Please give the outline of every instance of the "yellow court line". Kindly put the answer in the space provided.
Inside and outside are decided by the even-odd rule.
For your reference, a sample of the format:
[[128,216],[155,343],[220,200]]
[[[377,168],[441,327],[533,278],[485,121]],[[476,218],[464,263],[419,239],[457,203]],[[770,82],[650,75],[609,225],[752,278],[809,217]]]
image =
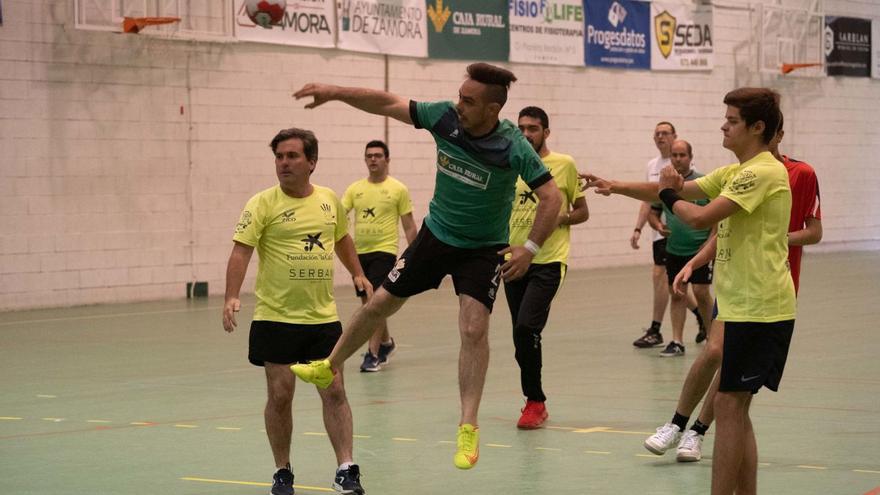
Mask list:
[[154,425],[154,423],[148,422],[131,422],[128,424],[136,426],[150,426]]
[[396,441],[407,442],[416,442],[419,440],[414,438],[400,437],[392,437],[392,440]]
[[498,444],[494,444],[490,443],[485,445],[488,447],[503,448],[512,448],[512,446],[510,445]]
[[0,415],[0,420],[21,420],[24,418],[20,417],[1,416]]
[[353,438],[364,439],[368,439],[373,438],[369,435],[353,435]]
[[861,473],[877,474],[880,474],[880,471],[872,470],[868,470],[854,469],[851,471]]
[[546,426],[546,429],[560,430],[569,431],[573,430],[577,430],[577,428],[568,427],[552,426]]
[[805,469],[821,470],[825,470],[829,468],[823,466],[803,465],[798,465],[795,467]]
[[562,451],[562,449],[556,448],[539,447],[535,447],[535,450],[552,451]]
[[140,316],[164,314],[182,313],[198,311],[205,311],[222,309],[222,306],[210,306],[202,308],[190,308],[170,310],[150,311],[122,313],[114,313],[98,315],[86,315],[54,318],[32,319],[0,322],[0,326],[7,326],[24,324],[82,320],[99,319],[134,316]]
[[[209,479],[193,477],[182,477],[181,480],[190,481],[211,483],[256,486],[266,487],[267,486],[271,486],[271,483],[265,482],[238,481],[234,480]],[[294,484],[295,489],[309,490],[325,492],[334,492],[334,490],[329,488],[304,485]]]
[[47,421],[57,422],[61,422],[65,420],[65,418],[45,417],[40,419]]
[[442,441],[438,441],[438,443],[443,444],[456,444],[456,442],[452,441],[444,440],[440,440]]
[[188,424],[174,424],[173,426],[177,428],[196,428],[200,427],[198,425]]
[[574,429],[571,431],[574,433],[585,433],[604,432],[610,430],[610,427],[597,426],[597,427],[586,428]]
[[653,458],[659,458],[662,456],[658,456],[649,454],[637,454],[634,456],[638,457]]
[[304,432],[303,435],[308,436],[326,436],[328,435],[324,432]]
[[226,431],[239,431],[243,428],[237,427],[216,427],[217,430]]
[[758,463],[758,466],[761,467],[767,467],[772,465],[769,463]]
[[596,451],[586,450],[588,451],[584,451],[584,453],[592,454],[605,455],[609,455],[612,453],[605,451]]
[[41,398],[57,398],[57,396],[55,395],[41,394],[37,394],[36,397]]

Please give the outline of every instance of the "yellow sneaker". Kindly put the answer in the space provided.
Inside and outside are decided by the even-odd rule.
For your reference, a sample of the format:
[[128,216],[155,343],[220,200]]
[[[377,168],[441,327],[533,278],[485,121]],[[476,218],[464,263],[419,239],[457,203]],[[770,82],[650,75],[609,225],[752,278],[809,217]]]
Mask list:
[[329,360],[312,361],[307,364],[297,364],[290,366],[291,371],[302,380],[308,383],[312,383],[322,389],[328,388],[333,381],[335,376],[331,368]]
[[457,451],[453,460],[456,467],[460,469],[471,469],[477,463],[479,456],[479,428],[469,424],[463,424],[459,426],[457,437]]

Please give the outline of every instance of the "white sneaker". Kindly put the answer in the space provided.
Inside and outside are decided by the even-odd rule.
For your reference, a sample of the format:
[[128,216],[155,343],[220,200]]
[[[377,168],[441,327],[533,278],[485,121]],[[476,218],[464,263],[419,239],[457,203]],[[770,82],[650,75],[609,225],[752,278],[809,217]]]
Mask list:
[[677,453],[676,460],[679,462],[693,462],[700,461],[702,456],[702,448],[703,436],[692,430],[688,430],[683,436],[677,448]]
[[644,443],[645,448],[656,455],[662,455],[668,450],[677,445],[682,435],[678,426],[671,423],[668,423],[656,429],[656,433],[650,436]]

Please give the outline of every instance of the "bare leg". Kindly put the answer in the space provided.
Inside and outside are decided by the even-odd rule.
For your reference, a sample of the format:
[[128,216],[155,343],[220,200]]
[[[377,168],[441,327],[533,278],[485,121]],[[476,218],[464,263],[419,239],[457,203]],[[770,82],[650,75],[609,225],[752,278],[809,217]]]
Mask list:
[[287,364],[265,363],[265,371],[267,382],[267,401],[264,412],[264,418],[267,435],[277,469],[286,466],[290,461],[290,454],[292,427],[292,400],[295,387],[295,376],[291,373]]
[[670,316],[672,325],[673,335],[672,340],[683,344],[683,333],[686,315],[687,297],[684,295],[679,295],[674,293],[670,293]]
[[709,284],[689,284],[696,299],[696,306],[705,324],[709,325],[712,320],[712,312],[714,303],[714,299],[711,294]]
[[712,324],[707,344],[692,364],[682,389],[676,410],[681,415],[690,416],[708,390],[711,395],[705,398],[703,408],[700,415],[700,421],[708,425],[703,419],[702,413],[708,408],[713,409],[710,404],[718,385],[712,381],[720,366],[722,357],[724,323],[715,319]]
[[663,321],[669,297],[668,284],[668,280],[665,266],[658,265],[654,265],[652,271],[652,278],[654,291],[653,300],[653,312],[652,317],[654,321],[662,322]]
[[745,442],[745,448],[741,467],[736,489],[736,495],[756,495],[757,491],[757,471],[758,455],[756,441],[752,423],[749,415],[747,414],[745,419],[746,423]]
[[323,416],[325,428],[336,456],[337,465],[352,461],[353,437],[352,415],[345,391],[342,368],[338,368],[337,377],[327,389],[316,388],[322,400]]
[[459,381],[461,401],[461,413],[460,424],[466,424],[478,425],[478,412],[489,361],[489,351],[488,330],[490,313],[487,307],[472,297],[462,294],[460,298],[460,305],[459,322],[461,342],[459,365]]
[[363,344],[368,341],[380,323],[392,315],[403,306],[407,298],[399,298],[390,294],[383,288],[379,288],[365,305],[357,309],[337,342],[329,358],[333,370],[341,370],[346,359],[358,351]]
[[[687,300],[687,308],[690,310],[699,309],[698,303],[698,299],[696,297],[696,286],[693,284],[689,284],[689,289],[686,294]],[[708,321],[707,319],[703,321]]]
[[716,373],[707,393],[698,417],[699,421],[707,426],[711,425],[715,418],[714,399],[718,391],[720,380],[720,373]]
[[[390,340],[390,335],[387,326],[387,320],[383,319],[372,335],[369,340],[368,349],[374,356],[377,356],[380,344],[389,340]],[[365,296],[361,297],[362,306],[368,304],[368,300]]]
[[732,495],[740,480],[740,471],[743,467],[747,441],[746,437],[748,417],[748,408],[751,397],[751,392],[719,392],[715,396],[715,409],[718,417],[713,454],[712,471],[712,495]]

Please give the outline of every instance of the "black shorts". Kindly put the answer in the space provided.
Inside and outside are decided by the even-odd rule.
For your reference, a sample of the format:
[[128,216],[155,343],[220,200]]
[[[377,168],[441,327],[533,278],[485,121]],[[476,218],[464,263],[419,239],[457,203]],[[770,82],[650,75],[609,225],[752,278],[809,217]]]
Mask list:
[[773,391],[777,391],[782,377],[793,332],[795,319],[771,323],[741,322],[725,322],[723,357],[720,378],[719,391],[731,392],[751,391],[754,395],[763,385]]
[[[669,253],[666,254],[666,268],[669,285],[672,285],[676,276],[681,270],[695,255],[685,256],[680,256]],[[711,263],[707,264],[693,270],[688,283],[706,285],[712,283],[712,276],[713,272]]]
[[666,248],[666,238],[662,238],[653,242],[652,248],[653,252],[653,258],[655,266],[665,266],[667,257]]
[[[391,270],[394,266],[396,259],[396,255],[382,251],[362,254],[357,255],[366,277],[371,284],[374,291],[379,288]],[[366,297],[366,292],[355,289],[357,297]]]
[[443,278],[451,274],[456,294],[465,294],[483,303],[491,313],[500,281],[500,268],[504,258],[497,253],[508,246],[503,244],[471,249],[460,248],[449,245],[437,239],[424,223],[416,238],[400,257],[382,285],[391,295],[403,298],[412,296],[428,290],[438,288]]
[[263,366],[265,362],[281,364],[306,363],[313,360],[322,359],[328,357],[342,333],[342,326],[340,322],[308,325],[269,321],[252,321],[249,339],[249,361],[256,366]]

